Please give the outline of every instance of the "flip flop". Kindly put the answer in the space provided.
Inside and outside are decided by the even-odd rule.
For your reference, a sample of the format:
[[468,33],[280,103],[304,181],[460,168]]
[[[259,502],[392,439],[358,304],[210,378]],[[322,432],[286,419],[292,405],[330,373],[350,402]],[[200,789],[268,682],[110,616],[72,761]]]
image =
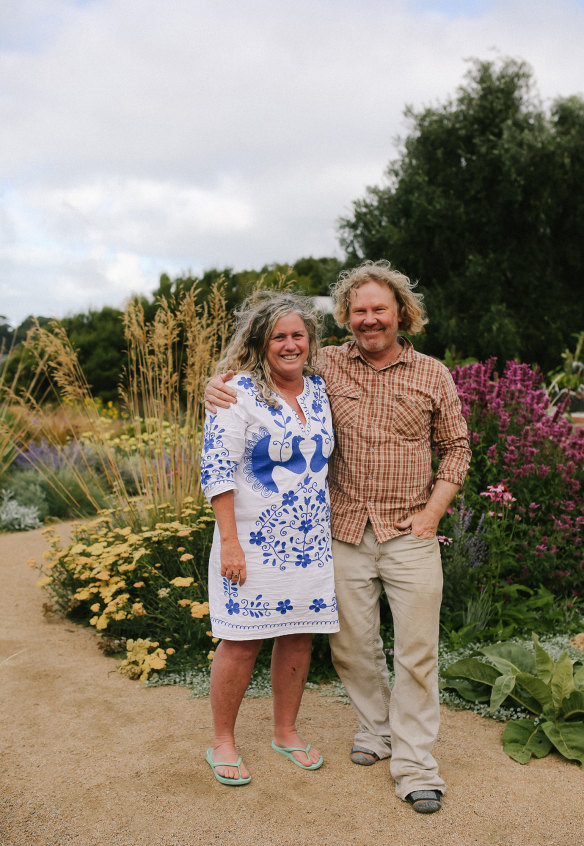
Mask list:
[[[251,780],[251,776],[245,777],[241,777],[241,768],[242,758],[240,755],[236,762],[213,762],[213,749],[209,748],[206,753],[206,761],[211,766],[215,778],[222,784],[230,786],[236,786],[248,784]],[[239,773],[239,778],[235,779],[222,776],[215,771],[217,766],[225,766],[236,767]]]
[[321,754],[319,760],[309,765],[305,765],[295,758],[292,753],[296,751],[304,752],[307,756],[312,745],[308,744],[306,748],[300,747],[281,747],[276,745],[273,740],[271,744],[272,749],[290,759],[296,765],[305,770],[315,770],[321,767],[324,759]]

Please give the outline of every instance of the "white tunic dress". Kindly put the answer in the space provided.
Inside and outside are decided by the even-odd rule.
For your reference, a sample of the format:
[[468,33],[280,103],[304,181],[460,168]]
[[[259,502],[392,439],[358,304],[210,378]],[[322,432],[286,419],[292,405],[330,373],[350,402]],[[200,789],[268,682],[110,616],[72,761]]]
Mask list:
[[207,414],[201,464],[201,484],[207,499],[226,491],[234,489],[234,505],[238,536],[246,558],[247,578],[242,586],[220,576],[220,536],[216,525],[209,565],[209,601],[213,636],[229,640],[248,640],[302,632],[334,632],[339,630],[331,550],[330,507],[327,479],[327,463],[334,445],[330,408],[322,379],[318,376],[304,377],[304,392],[297,398],[307,420],[304,426],[298,415],[282,399],[280,409],[273,409],[260,399],[248,373],[239,373],[230,384],[237,391],[237,403],[212,415]]

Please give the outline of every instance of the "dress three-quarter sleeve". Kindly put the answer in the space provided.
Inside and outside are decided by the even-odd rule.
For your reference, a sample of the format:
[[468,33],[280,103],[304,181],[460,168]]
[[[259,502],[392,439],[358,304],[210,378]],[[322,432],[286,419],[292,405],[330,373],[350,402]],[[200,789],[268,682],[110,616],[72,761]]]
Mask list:
[[207,411],[204,430],[204,440],[201,455],[201,487],[209,502],[215,496],[228,490],[236,490],[235,472],[244,455],[246,431],[245,399],[238,390],[238,402],[227,409],[220,409],[213,416]]

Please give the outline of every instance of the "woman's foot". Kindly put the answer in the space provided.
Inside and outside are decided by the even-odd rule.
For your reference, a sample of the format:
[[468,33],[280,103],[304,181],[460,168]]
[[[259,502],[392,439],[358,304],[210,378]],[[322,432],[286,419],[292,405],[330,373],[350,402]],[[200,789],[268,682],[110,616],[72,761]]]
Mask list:
[[[304,750],[308,745],[296,731],[279,733],[274,731],[274,742],[277,746],[286,748],[295,747],[300,747]],[[321,752],[311,745],[309,750],[308,755],[303,751],[296,751],[292,753],[293,757],[303,766],[309,766],[318,762],[321,758]]]
[[238,771],[236,764],[239,758],[239,755],[234,744],[226,742],[213,746],[213,761],[229,762],[233,762],[234,766],[215,766],[215,770],[217,774],[225,778],[235,779],[242,778],[249,778],[250,774],[245,765],[241,763]]

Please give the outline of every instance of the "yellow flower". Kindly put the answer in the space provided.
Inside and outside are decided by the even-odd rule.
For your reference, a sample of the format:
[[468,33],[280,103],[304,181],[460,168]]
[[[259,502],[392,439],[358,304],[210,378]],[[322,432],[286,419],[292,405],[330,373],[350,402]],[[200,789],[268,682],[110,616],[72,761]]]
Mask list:
[[89,587],[85,587],[77,590],[74,595],[75,599],[82,601],[90,599],[91,592]]
[[208,653],[207,658],[210,661],[212,661],[214,657],[214,650],[212,650]]
[[174,654],[176,650],[173,648],[171,647],[166,649],[166,654],[170,655]]
[[191,614],[193,618],[201,618],[209,614],[209,606],[208,602],[201,603],[194,601],[191,606]]
[[187,599],[182,599],[178,600],[178,605],[183,607],[192,605],[191,604],[191,600]]
[[132,613],[136,616],[141,616],[146,614],[146,610],[145,612],[142,602],[135,602],[132,606]]
[[193,555],[189,553],[186,553],[182,555],[179,560],[184,562],[185,561],[191,560],[195,558],[194,557]]
[[170,581],[170,585],[171,584],[178,587],[187,587],[191,585],[195,580],[191,577],[176,577]]
[[43,587],[50,583],[52,581],[52,577],[47,576],[41,579],[36,582],[37,587]]
[[31,567],[31,568],[36,566],[36,561],[34,558],[30,558],[26,563],[26,566]]
[[91,606],[90,605],[90,610],[95,613],[99,612],[100,608],[100,604],[98,603],[96,603]]
[[145,584],[143,581],[139,581],[135,583],[134,583],[133,587],[136,588],[140,588],[145,586]]
[[[158,642],[151,642],[147,639],[139,638],[135,640],[129,638],[126,643],[127,656],[118,669],[119,672],[133,679],[146,680],[153,670],[162,669],[166,666],[166,655],[163,649],[158,648]],[[150,652],[153,648],[154,652]]]

